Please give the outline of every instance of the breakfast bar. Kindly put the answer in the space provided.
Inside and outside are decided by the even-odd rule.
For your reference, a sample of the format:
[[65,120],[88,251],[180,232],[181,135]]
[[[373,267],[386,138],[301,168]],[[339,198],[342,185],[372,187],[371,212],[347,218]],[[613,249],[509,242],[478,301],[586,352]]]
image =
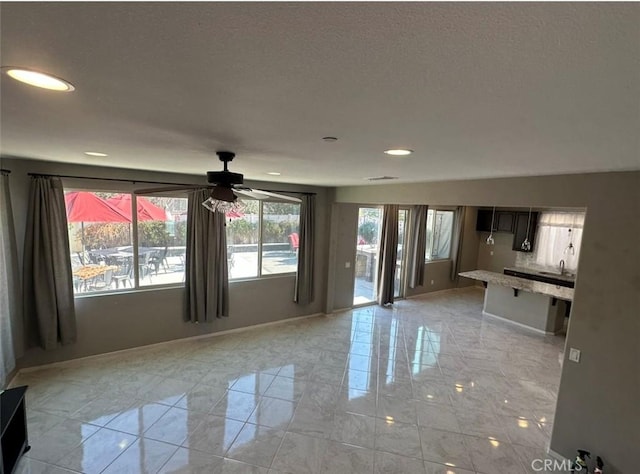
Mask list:
[[483,314],[510,322],[544,334],[554,334],[560,331],[563,327],[567,304],[573,300],[574,289],[499,273],[481,270],[458,273],[460,276],[484,282],[486,288],[484,300]]

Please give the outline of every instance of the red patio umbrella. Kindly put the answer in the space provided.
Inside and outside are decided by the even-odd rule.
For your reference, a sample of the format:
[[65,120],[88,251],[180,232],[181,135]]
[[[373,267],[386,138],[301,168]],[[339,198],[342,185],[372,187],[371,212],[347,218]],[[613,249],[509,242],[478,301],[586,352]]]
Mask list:
[[65,202],[68,222],[81,222],[81,238],[83,253],[83,263],[86,263],[84,233],[84,222],[125,222],[130,223],[131,219],[124,213],[103,199],[93,193],[80,191],[65,193]]
[[[143,197],[137,197],[136,199],[138,216],[137,217],[137,221],[167,221],[167,216],[165,210],[149,201],[149,200]],[[121,194],[108,199],[107,202],[128,216],[131,216],[131,194]]]
[[103,199],[90,192],[69,192],[65,194],[65,201],[67,212],[67,222],[131,222],[131,219],[124,213]]

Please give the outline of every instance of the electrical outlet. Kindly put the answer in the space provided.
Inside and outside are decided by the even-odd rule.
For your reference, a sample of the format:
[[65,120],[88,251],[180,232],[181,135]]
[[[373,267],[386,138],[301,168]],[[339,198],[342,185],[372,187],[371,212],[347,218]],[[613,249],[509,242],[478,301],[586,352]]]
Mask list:
[[493,256],[494,255],[494,251],[492,249],[490,252],[490,256]]
[[351,267],[351,263],[349,262],[345,262],[345,268],[347,268],[347,269]]
[[580,350],[574,348],[570,348],[569,356],[569,360],[574,362],[579,363],[580,362],[580,358],[581,352]]
[[432,285],[434,285],[435,281],[433,280],[431,280],[430,283]]

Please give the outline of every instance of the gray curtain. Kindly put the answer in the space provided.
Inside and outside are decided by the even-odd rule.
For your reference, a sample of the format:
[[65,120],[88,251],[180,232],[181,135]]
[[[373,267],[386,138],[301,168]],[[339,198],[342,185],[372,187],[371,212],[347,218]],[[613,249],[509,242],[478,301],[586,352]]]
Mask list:
[[23,349],[21,289],[19,285],[19,273],[17,259],[17,249],[14,222],[11,201],[8,172],[2,171],[0,175],[0,390],[5,387],[7,380],[7,375],[14,370],[16,358],[22,355]]
[[383,211],[383,220],[380,238],[380,244],[378,260],[378,303],[382,305],[394,302],[394,285],[397,255],[398,233],[398,217],[399,205],[385,205]]
[[76,324],[68,232],[63,187],[60,178],[43,176],[34,176],[31,183],[24,252],[24,311],[30,343],[37,343],[46,350],[55,349],[59,343],[68,344],[76,342]]
[[463,231],[466,214],[466,206],[459,206],[456,211],[454,221],[453,238],[452,242],[451,257],[452,262],[450,279],[455,282],[458,278],[458,274],[460,271],[460,257],[463,241],[464,234]]
[[211,212],[201,204],[210,196],[210,190],[198,190],[190,193],[188,201],[185,283],[186,291],[186,320],[196,323],[211,321],[216,318],[229,316],[228,274],[225,223],[225,214],[220,212]]
[[295,286],[294,302],[303,305],[310,304],[314,299],[313,282],[314,264],[315,226],[315,196],[311,195],[304,195],[301,202],[300,215],[299,241],[298,258]]
[[407,259],[408,267],[409,287],[413,288],[424,285],[425,262],[426,242],[426,226],[428,207],[427,205],[416,205],[411,209],[408,230],[408,248]]

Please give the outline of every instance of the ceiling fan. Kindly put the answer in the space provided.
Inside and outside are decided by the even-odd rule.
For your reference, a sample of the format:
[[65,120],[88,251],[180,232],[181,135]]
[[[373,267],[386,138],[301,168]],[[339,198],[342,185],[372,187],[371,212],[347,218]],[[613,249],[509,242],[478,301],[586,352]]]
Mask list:
[[244,179],[242,174],[229,171],[228,163],[234,159],[235,153],[228,151],[217,151],[217,156],[224,166],[222,171],[207,171],[207,185],[175,185],[153,188],[147,188],[133,191],[137,195],[146,195],[193,189],[211,188],[211,196],[202,203],[206,208],[212,211],[228,212],[238,207],[237,198],[241,197],[262,200],[266,199],[290,202],[301,202],[299,198],[273,192],[248,187],[243,185]]

